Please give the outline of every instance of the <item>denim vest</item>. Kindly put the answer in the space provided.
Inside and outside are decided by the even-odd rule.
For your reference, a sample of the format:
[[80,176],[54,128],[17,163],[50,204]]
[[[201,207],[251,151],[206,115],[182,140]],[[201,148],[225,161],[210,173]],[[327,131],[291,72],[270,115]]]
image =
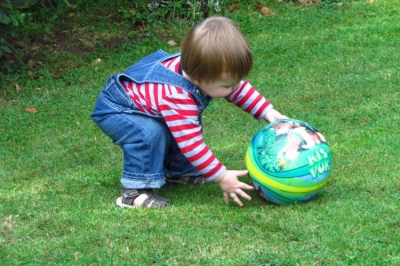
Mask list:
[[204,95],[197,86],[179,74],[172,71],[164,66],[161,62],[180,55],[180,53],[172,54],[168,54],[161,50],[159,50],[143,58],[132,65],[121,74],[114,75],[111,78],[118,83],[121,77],[126,77],[136,83],[143,83],[147,82],[149,83],[168,84],[179,87],[188,92],[193,96],[196,101],[199,108],[199,117],[200,121],[203,112],[212,99],[211,97]]

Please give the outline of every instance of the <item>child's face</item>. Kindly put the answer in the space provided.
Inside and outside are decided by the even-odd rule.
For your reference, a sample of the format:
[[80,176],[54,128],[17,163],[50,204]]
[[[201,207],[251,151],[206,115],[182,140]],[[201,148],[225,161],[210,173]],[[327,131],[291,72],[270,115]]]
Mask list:
[[219,79],[215,81],[211,82],[207,82],[199,80],[195,84],[200,87],[202,91],[208,95],[209,96],[215,98],[222,98],[227,96],[237,89],[239,87],[240,81],[241,80],[236,80],[232,78],[225,73],[223,73]]

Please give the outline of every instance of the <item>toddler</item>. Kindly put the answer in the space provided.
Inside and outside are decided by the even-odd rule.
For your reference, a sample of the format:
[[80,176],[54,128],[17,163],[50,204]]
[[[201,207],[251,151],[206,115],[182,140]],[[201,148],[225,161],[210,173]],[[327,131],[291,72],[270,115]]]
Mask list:
[[247,175],[247,170],[229,170],[218,160],[204,141],[202,133],[202,113],[213,98],[224,98],[258,119],[270,122],[287,117],[274,109],[270,103],[246,81],[242,80],[252,68],[252,53],[246,40],[233,21],[222,16],[214,16],[206,19],[190,29],[182,42],[181,53],[168,54],[161,50],[149,55],[138,61],[122,73],[110,76],[95,105],[92,118],[102,131],[123,149],[122,194],[116,201],[116,205],[122,207],[164,207],[171,204],[170,200],[155,193],[153,189],[162,187],[166,182],[198,185],[208,182],[218,183],[223,192],[224,201],[227,205],[230,198],[240,206],[244,205],[239,197],[250,201],[251,197],[243,190],[250,190],[254,188],[238,180],[238,176]]

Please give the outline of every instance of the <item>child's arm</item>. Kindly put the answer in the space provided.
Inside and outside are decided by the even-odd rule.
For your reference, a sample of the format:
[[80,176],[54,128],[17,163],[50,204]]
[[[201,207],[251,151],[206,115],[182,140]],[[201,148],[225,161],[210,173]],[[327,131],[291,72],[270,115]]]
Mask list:
[[274,109],[271,103],[267,100],[247,81],[241,81],[238,89],[233,92],[228,96],[226,98],[228,101],[234,104],[255,117],[255,118],[259,120],[263,119],[269,122],[273,122],[276,120],[288,118],[279,112]]
[[240,108],[253,116],[258,120],[263,119],[268,112],[273,109],[272,104],[268,101],[247,81],[241,81],[239,87],[233,92],[224,99],[234,104]]
[[266,121],[271,123],[277,120],[283,119],[287,119],[288,117],[284,115],[281,114],[281,113],[274,109],[270,109],[264,118]]
[[220,176],[213,181],[219,184],[221,189],[222,189],[225,203],[228,204],[229,202],[229,197],[231,197],[239,206],[243,206],[243,204],[238,196],[239,196],[247,200],[251,200],[251,197],[243,191],[243,189],[247,190],[251,190],[255,189],[251,186],[239,181],[237,177],[245,175],[249,172],[246,170],[239,171],[227,170]]

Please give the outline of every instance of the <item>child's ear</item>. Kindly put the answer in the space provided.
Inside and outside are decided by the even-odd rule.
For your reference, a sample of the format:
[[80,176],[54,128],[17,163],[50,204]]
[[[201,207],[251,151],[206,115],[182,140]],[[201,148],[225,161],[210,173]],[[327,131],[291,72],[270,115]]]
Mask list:
[[199,86],[200,82],[201,83],[199,78],[191,78],[191,80],[195,85]]
[[198,86],[199,86],[200,80],[199,78],[195,78],[190,76],[184,71],[183,72],[183,76],[188,79],[193,83]]

